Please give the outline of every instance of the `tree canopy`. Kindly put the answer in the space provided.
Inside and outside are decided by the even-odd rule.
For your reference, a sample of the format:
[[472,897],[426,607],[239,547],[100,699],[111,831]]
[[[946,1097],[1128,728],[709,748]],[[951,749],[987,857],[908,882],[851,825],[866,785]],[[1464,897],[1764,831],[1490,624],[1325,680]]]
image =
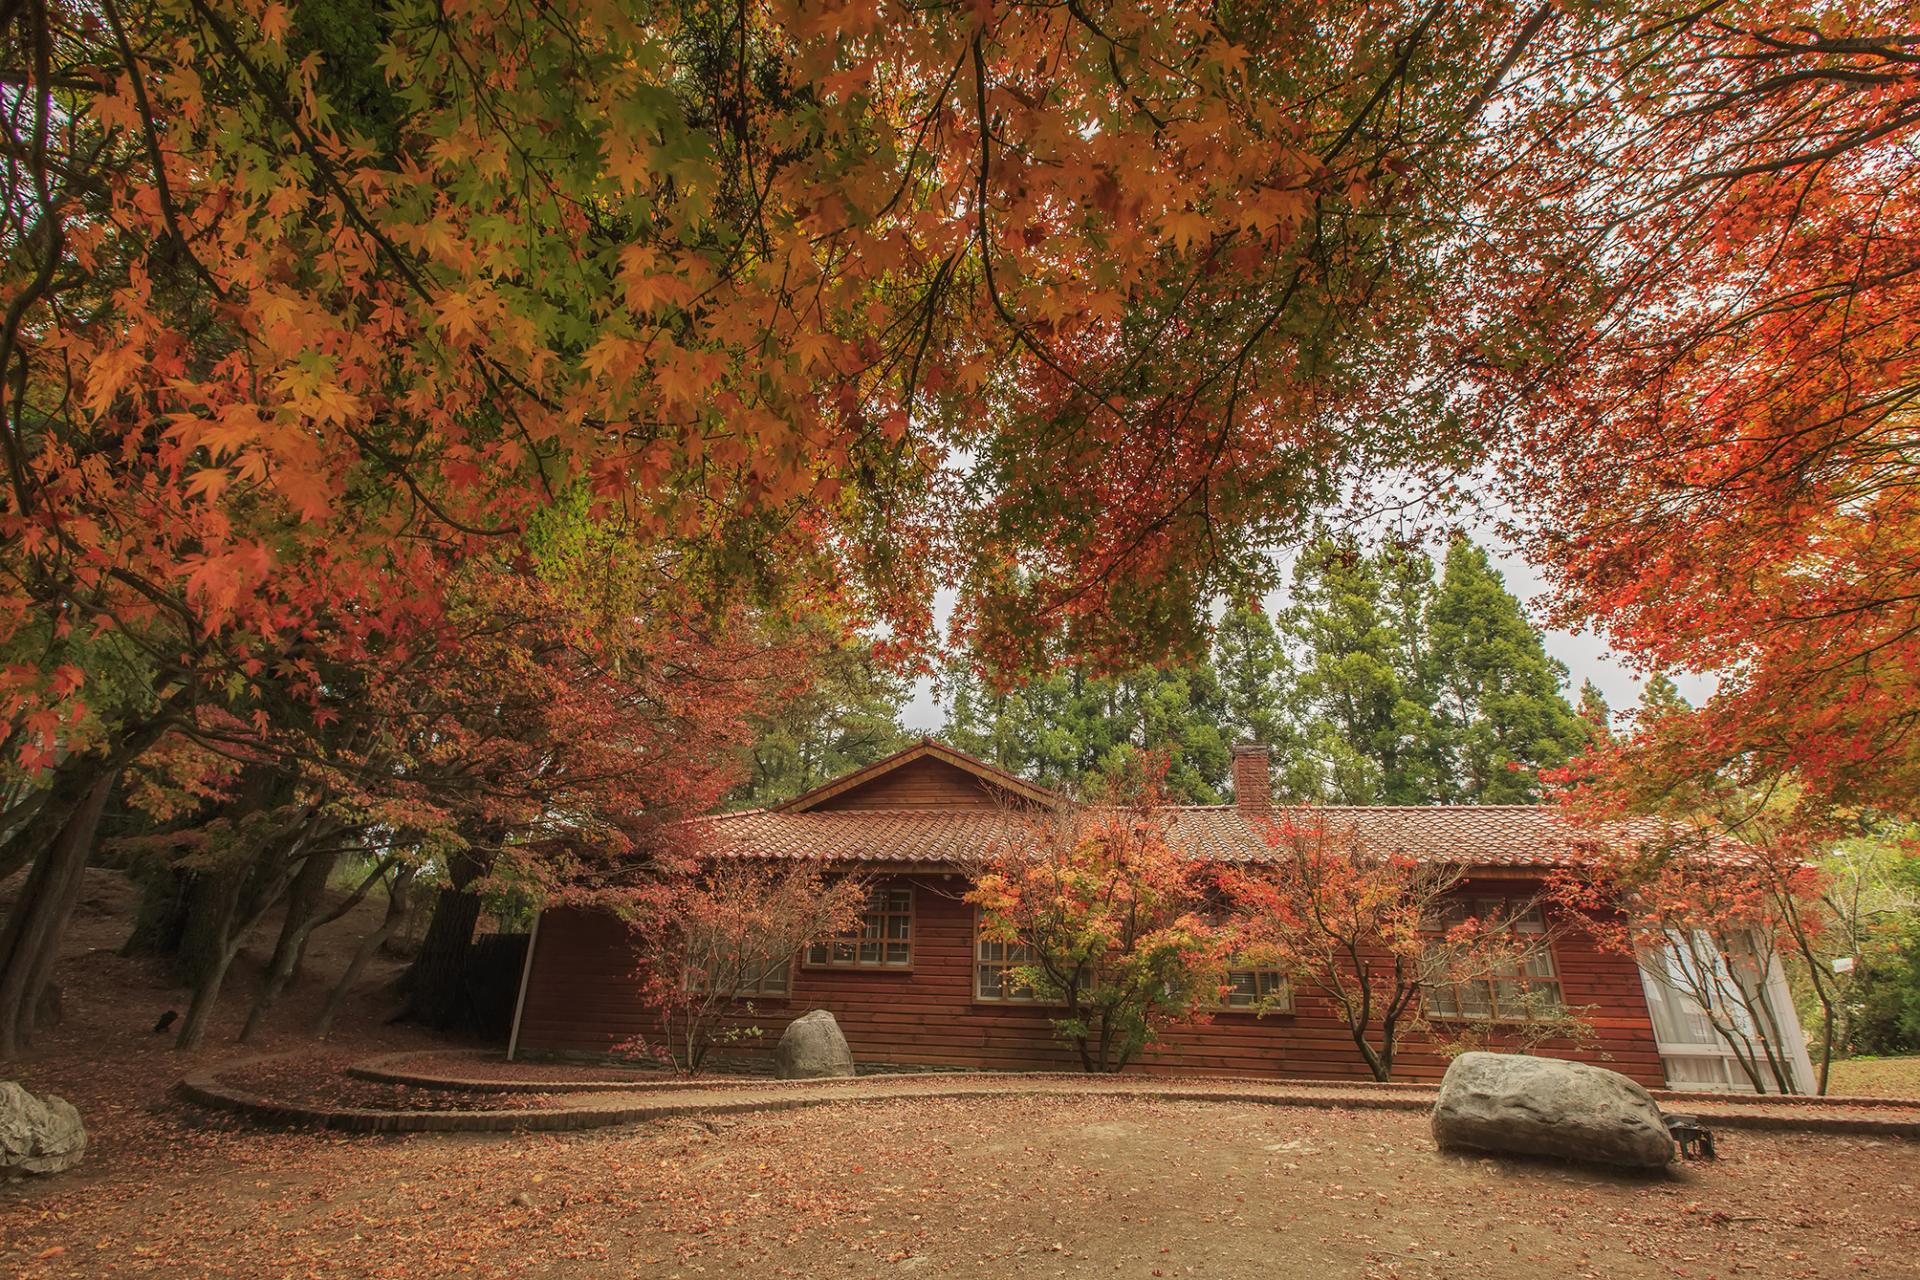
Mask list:
[[1117,773],[1136,752],[1153,752],[1165,757],[1164,790],[1187,803],[1218,803],[1230,790],[1231,745],[1240,740],[1268,744],[1276,762],[1276,790],[1283,798],[1351,803],[1524,803],[1543,799],[1542,772],[1563,768],[1588,744],[1593,732],[1566,701],[1566,669],[1547,655],[1542,638],[1480,548],[1463,539],[1450,544],[1437,582],[1432,558],[1418,546],[1389,544],[1370,554],[1351,542],[1319,541],[1299,561],[1291,594],[1276,621],[1255,607],[1230,610],[1220,621],[1207,659],[1099,677],[1073,666],[996,693],[961,667],[948,678],[946,737],[957,746],[1049,785],[1078,784]]
[[[1468,550],[1445,573],[1323,546],[1296,587],[1316,658],[1285,677],[1254,623],[1238,618],[1214,641],[1217,606],[1274,590],[1273,545],[1306,540],[1320,509],[1373,475],[1414,471],[1445,499],[1490,476],[1530,551],[1552,572],[1562,622],[1598,626],[1650,666],[1718,673],[1717,693],[1619,749],[1634,769],[1792,779],[1805,804],[1911,813],[1920,763],[1911,698],[1920,661],[1912,466],[1916,77],[1906,11],[1895,3],[1473,6],[1278,0],[1225,8],[1149,0],[1043,7],[806,0],[635,5],[631,0],[398,0],[376,9],[321,0],[17,0],[0,6],[0,245],[0,870],[34,869],[0,937],[0,1052],[19,1040],[108,802],[130,794],[164,837],[252,811],[280,886],[336,822],[370,846],[569,853],[528,874],[555,887],[728,792],[765,701],[814,666],[816,634],[872,633],[893,670],[935,661],[934,587],[956,591],[952,640],[985,672],[984,698],[1038,697],[1070,658],[1067,718],[1107,679],[1126,732],[1019,744],[1043,769],[1090,769],[1130,736],[1178,748],[1172,786],[1217,795],[1222,745],[1281,714],[1258,690],[1286,681],[1313,705],[1288,749],[1322,793],[1410,798],[1523,797],[1577,736],[1547,664]],[[1436,643],[1480,655],[1435,666]]]

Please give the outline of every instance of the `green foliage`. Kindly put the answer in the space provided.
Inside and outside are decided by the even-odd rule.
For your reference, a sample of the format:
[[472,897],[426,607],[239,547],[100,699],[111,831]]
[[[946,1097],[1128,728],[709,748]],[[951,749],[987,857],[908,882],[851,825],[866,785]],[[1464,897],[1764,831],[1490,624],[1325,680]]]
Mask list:
[[946,676],[949,742],[1046,785],[1071,788],[1117,772],[1139,751],[1161,752],[1168,762],[1165,789],[1178,802],[1212,804],[1231,796],[1231,744],[1258,741],[1272,748],[1276,799],[1341,803],[1529,803],[1541,798],[1540,772],[1564,766],[1592,740],[1608,713],[1590,685],[1577,715],[1561,690],[1567,676],[1481,549],[1461,538],[1450,547],[1442,575],[1419,547],[1396,545],[1371,553],[1328,539],[1309,548],[1297,568],[1291,600],[1276,622],[1256,607],[1235,607],[1220,617],[1209,654],[1200,661],[1097,679],[1071,667],[996,692],[960,666]]
[[1636,722],[1642,725],[1666,715],[1689,710],[1690,706],[1672,679],[1664,671],[1654,673],[1647,681],[1641,691],[1635,713]]
[[1226,791],[1231,759],[1231,709],[1218,672],[1209,661],[1181,667],[1144,668],[1117,677],[1094,678],[1078,667],[1059,670],[1001,692],[987,689],[965,669],[956,668],[947,675],[948,721],[943,735],[953,745],[1049,786],[1072,788],[1095,779],[1117,777],[1140,752],[1157,752],[1167,759],[1163,785],[1170,800],[1185,803],[1218,804]]
[[1298,679],[1294,661],[1272,620],[1259,608],[1241,607],[1227,611],[1215,635],[1213,660],[1226,701],[1228,742],[1257,742],[1270,746],[1275,767],[1273,783],[1276,798],[1287,801],[1305,799],[1315,794],[1314,779],[1304,751],[1301,729],[1295,719],[1293,702]]
[[1310,549],[1297,568],[1293,601],[1283,618],[1284,631],[1301,653],[1297,711],[1314,793],[1327,800],[1351,803],[1531,803],[1541,798],[1540,772],[1562,767],[1590,741],[1590,732],[1562,694],[1567,670],[1547,655],[1542,639],[1481,548],[1460,537],[1450,546],[1437,583],[1431,559],[1420,548],[1391,544],[1369,555],[1350,544],[1325,541]]
[[390,34],[385,6],[370,4],[341,4],[326,0],[296,0],[287,46],[290,59],[297,64],[310,55],[317,55],[318,94],[328,109],[325,119],[334,127],[370,143],[381,154],[393,150],[404,115],[378,62]]
[[1329,802],[1411,804],[1430,803],[1445,795],[1446,756],[1438,731],[1426,621],[1434,589],[1432,561],[1416,547],[1388,546],[1370,556],[1353,544],[1325,540],[1308,549],[1296,567],[1291,604],[1282,616],[1282,631],[1301,654],[1296,706],[1316,795]]
[[796,628],[804,635],[791,648],[813,654],[809,685],[795,697],[750,718],[754,734],[748,779],[727,797],[728,808],[762,807],[779,803],[836,777],[868,765],[906,746],[913,738],[899,723],[899,711],[908,693],[904,681],[877,662],[870,645],[827,637],[824,623],[812,620]]
[[1850,995],[1844,1050],[1850,1054],[1899,1054],[1920,1051],[1920,860],[1907,846],[1884,840],[1872,848],[1851,851],[1867,864],[1866,891],[1858,909],[1860,944]]
[[1612,712],[1601,691],[1592,679],[1583,681],[1578,708],[1588,744],[1600,744],[1612,738]]
[[1457,538],[1448,550],[1442,583],[1430,606],[1428,619],[1440,735],[1450,759],[1454,794],[1484,803],[1530,803],[1540,799],[1539,769],[1563,767],[1587,742],[1590,731],[1561,694],[1568,675],[1565,666],[1547,656],[1542,638],[1492,566],[1484,549]]

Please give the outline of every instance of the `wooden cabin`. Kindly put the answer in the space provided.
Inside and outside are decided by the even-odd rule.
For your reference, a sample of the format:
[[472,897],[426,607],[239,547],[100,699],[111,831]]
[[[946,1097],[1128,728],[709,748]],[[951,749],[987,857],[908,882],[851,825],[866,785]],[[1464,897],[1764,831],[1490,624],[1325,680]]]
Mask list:
[[[784,1023],[813,1008],[832,1011],[862,1066],[1076,1071],[1077,1058],[1050,1026],[1058,1011],[1011,991],[1005,947],[981,935],[966,873],[1003,830],[1008,803],[1049,803],[1055,798],[1043,789],[934,740],[927,740],[774,808],[704,818],[712,857],[807,859],[868,877],[874,889],[860,938],[814,945],[753,993],[749,1016],[765,1033],[736,1043],[729,1051],[769,1056]],[[529,951],[510,1052],[518,1056],[596,1055],[653,1034],[657,1025],[640,994],[634,951],[624,925],[608,914],[562,907],[541,916]],[[1576,834],[1543,806],[1380,807],[1320,809],[1330,820],[1351,823],[1375,849],[1463,866],[1462,897],[1527,901],[1537,897],[1546,878],[1573,858]],[[1370,1079],[1345,1023],[1322,994],[1303,983],[1280,1008],[1259,1012],[1231,1007],[1271,991],[1272,975],[1236,973],[1228,1005],[1200,1024],[1175,1027],[1145,1053],[1136,1068],[1147,1072],[1333,1079]],[[1667,1084],[1671,1064],[1656,1033],[1642,973],[1632,958],[1603,948],[1572,918],[1552,920],[1550,957],[1534,966],[1529,981],[1555,988],[1565,1005],[1586,1010],[1592,1036],[1534,1046],[1531,1052],[1595,1062],[1656,1088]],[[1272,817],[1266,748],[1242,747],[1234,757],[1236,804],[1169,808],[1170,840],[1194,858],[1221,861],[1269,857]],[[1450,1061],[1441,1046],[1415,1032],[1399,1047],[1396,1080],[1435,1080]],[[1481,1019],[1481,1032],[1498,1044],[1501,1029],[1473,1010],[1442,1010],[1428,997],[1429,1021]]]

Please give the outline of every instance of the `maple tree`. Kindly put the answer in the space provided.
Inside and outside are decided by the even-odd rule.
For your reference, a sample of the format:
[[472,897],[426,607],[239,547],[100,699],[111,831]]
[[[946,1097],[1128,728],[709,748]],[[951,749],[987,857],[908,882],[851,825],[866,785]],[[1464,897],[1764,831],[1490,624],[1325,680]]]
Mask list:
[[185,726],[267,736],[276,720],[432,650],[467,560],[515,561],[542,509],[583,496],[642,557],[659,556],[688,603],[809,582],[886,624],[891,654],[925,650],[936,569],[964,585],[958,625],[1003,665],[1059,638],[1096,663],[1199,636],[1212,588],[1263,577],[1257,541],[1286,526],[1376,439],[1400,457],[1413,414],[1400,371],[1420,353],[1416,313],[1434,280],[1465,166],[1447,145],[1508,67],[1509,16],[1372,5],[1334,20],[1316,4],[1209,15],[1177,6],[991,10],[771,3],[638,9],[619,0],[391,6],[372,13],[253,0],[172,0],[144,7],[22,0],[5,6],[7,203],[0,407],[7,484],[0,514],[0,684],[9,776],[1,866],[36,865],[0,950],[0,1018],[23,1028],[104,807],[128,767]]
[[412,1003],[432,1022],[464,1023],[464,963],[482,899],[504,892],[529,905],[561,900],[620,906],[636,870],[675,856],[686,835],[677,821],[710,809],[738,780],[755,710],[786,698],[803,678],[805,651],[765,639],[749,617],[712,618],[616,608],[608,619],[591,616],[602,602],[567,599],[566,593],[513,579],[493,584],[462,604],[460,643],[360,710],[380,729],[375,752],[338,761],[322,782],[339,780],[348,765],[378,762],[377,775],[331,803],[352,806],[360,829],[405,834],[407,859],[445,879],[412,982]]
[[[1350,826],[1306,806],[1282,812],[1265,824],[1270,858],[1220,869],[1218,882],[1233,910],[1240,952],[1275,966],[1323,998],[1342,1021],[1359,1056],[1376,1081],[1391,1081],[1400,1044],[1415,1030],[1442,1040],[1483,1041],[1509,1050],[1581,1034],[1579,1014],[1529,984],[1529,961],[1550,945],[1548,935],[1518,927],[1538,910],[1533,900],[1494,903],[1477,910],[1462,910],[1468,878],[1460,865],[1378,851]],[[1442,1025],[1427,1016],[1422,994],[1436,987],[1501,993],[1501,1009],[1462,999],[1458,1024]]]
[[696,857],[691,863],[666,872],[643,913],[630,923],[641,947],[638,973],[651,1005],[663,1019],[664,1055],[682,1072],[699,1073],[714,1046],[759,1031],[737,1017],[752,1013],[751,999],[779,975],[788,975],[802,948],[817,939],[843,934],[857,925],[868,896],[868,886],[856,877],[824,878],[816,867],[730,861],[704,866]]
[[1838,848],[1846,831],[1837,814],[1792,783],[1754,786],[1738,766],[1706,774],[1653,767],[1645,744],[1694,721],[1687,703],[1662,695],[1643,707],[1635,735],[1600,744],[1569,771],[1559,803],[1575,822],[1595,823],[1628,813],[1653,817],[1636,839],[1602,839],[1558,893],[1570,903],[1595,903],[1620,917],[1598,931],[1619,953],[1635,955],[1656,980],[1675,985],[1700,1009],[1758,1091],[1796,1089],[1772,984],[1783,962],[1791,964],[1818,1012],[1816,1091],[1827,1092],[1835,1048],[1843,1044],[1872,922],[1860,911],[1858,880],[1850,877]]
[[1143,755],[1095,803],[1007,810],[1005,832],[990,855],[974,870],[968,899],[979,907],[981,936],[1009,947],[1009,983],[1043,1005],[1058,1006],[1053,1029],[1074,1047],[1084,1072],[1119,1072],[1174,1024],[1203,1018],[1217,1003],[1225,978],[1224,934],[1208,917],[1204,869],[1169,844],[1159,787],[1165,760]]
[[1463,277],[1480,301],[1455,324],[1471,396],[1530,554],[1550,570],[1563,625],[1594,625],[1650,667],[1715,673],[1719,685],[1703,706],[1645,743],[1652,768],[1674,774],[1736,769],[1755,783],[1793,778],[1811,807],[1863,806],[1910,818],[1920,778],[1913,691],[1920,660],[1920,533],[1913,485],[1917,224],[1910,151],[1920,115],[1909,9],[1875,2],[1804,7],[1747,1],[1631,13],[1542,6],[1527,54],[1548,69],[1485,136],[1490,179],[1474,209],[1484,233]]
[[361,892],[383,877],[446,879],[414,978],[413,1000],[433,1021],[465,1022],[464,966],[482,895],[508,891],[528,901],[618,892],[604,883],[620,866],[672,851],[678,818],[707,810],[737,779],[751,711],[794,688],[792,670],[774,670],[804,654],[767,641],[749,618],[675,615],[633,597],[659,590],[656,581],[617,572],[623,560],[591,523],[548,520],[531,572],[474,560],[443,584],[445,612],[430,641],[388,667],[328,668],[319,700],[279,706],[267,731],[221,713],[177,723],[166,743],[135,767],[131,800],[161,831],[137,841],[154,867],[145,875],[182,915],[158,950],[180,949],[196,992],[179,1034],[183,1048],[197,1043],[244,937],[271,911],[284,910],[281,934],[243,1036],[253,1036],[290,979],[312,930],[345,913],[354,901],[327,906],[323,890],[343,856],[373,858]]
[[[1631,956],[1659,982],[1704,1017],[1756,1092],[1796,1092],[1789,1045],[1768,989],[1782,956],[1799,945],[1796,935],[1806,931],[1817,891],[1810,866],[1792,869],[1784,883],[1756,874],[1754,854],[1730,858],[1707,834],[1678,828],[1671,838],[1601,853],[1556,882],[1556,897],[1587,915],[1592,933],[1603,946]],[[1823,1055],[1820,1089],[1824,1093],[1829,1055]]]

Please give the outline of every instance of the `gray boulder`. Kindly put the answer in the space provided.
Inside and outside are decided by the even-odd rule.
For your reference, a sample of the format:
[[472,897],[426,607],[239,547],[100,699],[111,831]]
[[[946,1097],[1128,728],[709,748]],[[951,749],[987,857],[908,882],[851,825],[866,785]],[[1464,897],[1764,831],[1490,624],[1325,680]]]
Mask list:
[[775,1056],[777,1074],[780,1079],[806,1079],[853,1076],[855,1072],[851,1051],[831,1012],[824,1010],[812,1010],[789,1024],[777,1045]]
[[55,1096],[38,1097],[15,1082],[0,1082],[0,1177],[61,1172],[77,1163],[85,1150],[86,1134],[79,1114],[71,1104]]
[[1445,1075],[1432,1116],[1433,1135],[1441,1148],[1552,1157],[1638,1168],[1659,1168],[1671,1162],[1676,1151],[1658,1106],[1644,1088],[1619,1073],[1580,1063],[1518,1055],[1470,1052],[1457,1057]]

